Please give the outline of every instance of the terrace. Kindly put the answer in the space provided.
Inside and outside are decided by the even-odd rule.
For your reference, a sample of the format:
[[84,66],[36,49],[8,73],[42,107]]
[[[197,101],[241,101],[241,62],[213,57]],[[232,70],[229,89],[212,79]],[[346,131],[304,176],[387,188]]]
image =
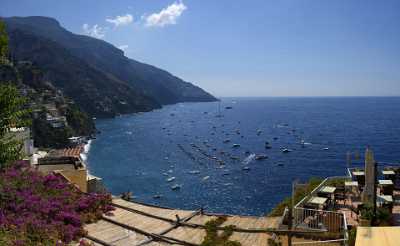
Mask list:
[[[314,230],[317,232],[324,232],[331,237],[324,240],[321,236],[318,242],[312,243],[303,243],[294,242],[293,245],[347,245],[348,241],[348,229],[354,228],[360,226],[369,226],[373,225],[384,226],[400,226],[400,167],[386,164],[380,164],[375,168],[375,181],[371,189],[376,191],[376,216],[373,215],[373,208],[365,198],[366,180],[371,181],[371,177],[366,177],[366,175],[371,175],[371,171],[367,172],[362,168],[355,167],[347,169],[348,176],[330,177],[326,178],[300,201],[293,206],[293,214],[292,225],[295,230]],[[281,227],[285,227],[289,224],[288,209],[286,209]]]

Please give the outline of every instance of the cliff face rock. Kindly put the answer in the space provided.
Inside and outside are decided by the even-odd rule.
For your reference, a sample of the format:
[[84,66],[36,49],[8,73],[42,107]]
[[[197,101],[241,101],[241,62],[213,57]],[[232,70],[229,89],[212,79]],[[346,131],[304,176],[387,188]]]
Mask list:
[[158,108],[162,105],[188,101],[216,101],[214,97],[200,88],[190,83],[184,81],[161,69],[125,57],[122,51],[105,41],[82,35],[73,34],[65,29],[54,19],[45,17],[12,17],[4,19],[10,40],[11,55],[17,60],[28,60],[37,64],[45,74],[46,78],[50,80],[67,95],[72,98],[89,114],[97,116],[112,116],[116,114],[143,111],[147,111]]

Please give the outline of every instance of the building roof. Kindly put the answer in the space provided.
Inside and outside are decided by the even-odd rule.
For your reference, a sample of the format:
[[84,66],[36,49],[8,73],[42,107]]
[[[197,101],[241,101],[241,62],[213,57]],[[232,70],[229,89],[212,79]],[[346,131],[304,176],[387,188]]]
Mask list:
[[358,227],[357,229],[356,246],[395,246],[399,245],[400,239],[400,227]]

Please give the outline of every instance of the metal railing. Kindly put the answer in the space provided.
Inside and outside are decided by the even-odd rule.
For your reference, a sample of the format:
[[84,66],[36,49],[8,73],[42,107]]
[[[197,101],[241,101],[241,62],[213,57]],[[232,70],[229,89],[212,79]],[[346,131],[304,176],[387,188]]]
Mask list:
[[300,207],[302,207],[312,196],[316,195],[319,190],[320,190],[322,186],[326,185],[327,182],[336,179],[349,179],[352,177],[346,176],[332,176],[334,177],[329,177],[325,178],[322,182],[307,195],[294,206],[295,208]]
[[348,237],[347,222],[345,214],[341,212],[315,209],[304,208],[305,203],[313,196],[317,195],[318,191],[331,180],[338,179],[349,179],[349,176],[337,176],[333,177],[329,177],[325,179],[314,189],[293,207],[293,228],[296,229],[309,230],[322,231],[330,233],[337,233],[343,236],[342,238],[333,240],[316,241],[304,242],[293,242],[293,245],[306,246],[315,246],[342,245],[346,246],[348,241]]

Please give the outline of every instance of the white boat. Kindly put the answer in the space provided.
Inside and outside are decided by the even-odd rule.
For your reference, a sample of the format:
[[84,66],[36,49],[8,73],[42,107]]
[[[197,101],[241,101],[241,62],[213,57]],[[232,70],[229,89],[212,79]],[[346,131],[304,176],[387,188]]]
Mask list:
[[242,170],[247,171],[251,170],[249,169],[251,168],[246,166],[242,168]]
[[330,148],[327,147],[323,148],[323,150],[330,150],[328,149]]
[[283,154],[284,153],[288,153],[292,151],[291,150],[286,148],[282,149]]
[[194,171],[189,171],[189,174],[198,174],[201,172],[197,170],[192,170]]
[[172,186],[171,187],[172,190],[177,190],[181,188],[181,185],[177,184],[176,184]]
[[167,179],[167,182],[171,182],[175,180],[177,178],[173,177],[171,177]]
[[240,144],[233,144],[232,147],[236,148],[240,147]]
[[162,198],[162,195],[158,194],[157,194],[153,196],[154,199],[158,199]]
[[210,178],[210,176],[206,176],[201,179],[204,181]]

